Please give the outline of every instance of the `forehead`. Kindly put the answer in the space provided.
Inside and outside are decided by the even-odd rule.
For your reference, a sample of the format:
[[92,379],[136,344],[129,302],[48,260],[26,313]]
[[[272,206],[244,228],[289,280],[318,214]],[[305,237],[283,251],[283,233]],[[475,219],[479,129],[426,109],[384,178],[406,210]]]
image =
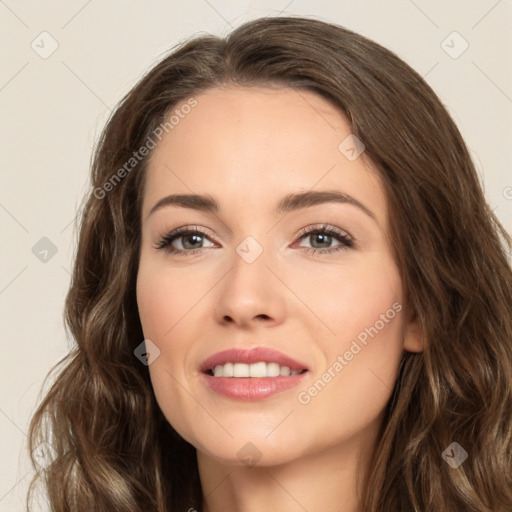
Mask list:
[[[320,189],[340,190],[360,198],[362,202],[370,203],[377,217],[385,218],[385,198],[376,170],[364,155],[351,162],[340,148],[351,134],[350,124],[344,115],[328,101],[313,92],[288,88],[229,87],[224,89],[212,89],[194,96],[195,106],[175,116],[172,126],[152,152],[148,163],[143,208],[143,216],[164,195],[174,193],[206,193],[219,199],[223,208],[223,197],[231,205],[262,207],[267,204],[274,204],[283,196],[292,192]],[[180,113],[180,107],[188,102],[188,98],[173,108],[173,113]]]

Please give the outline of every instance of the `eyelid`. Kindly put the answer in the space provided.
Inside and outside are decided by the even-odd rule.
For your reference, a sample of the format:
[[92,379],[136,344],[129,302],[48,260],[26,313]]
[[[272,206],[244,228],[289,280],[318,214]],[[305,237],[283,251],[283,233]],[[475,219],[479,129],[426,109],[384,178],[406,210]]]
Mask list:
[[311,225],[301,229],[295,237],[301,238],[305,235],[312,233],[319,232],[324,232],[330,234],[335,235],[349,239],[354,242],[356,238],[346,231],[326,223],[321,224]]
[[[154,247],[157,249],[166,249],[166,246],[171,244],[174,240],[191,234],[198,234],[205,238],[207,238],[214,243],[219,244],[219,242],[215,240],[215,238],[204,230],[196,225],[187,225],[166,231],[163,235],[159,237],[159,240]],[[164,245],[165,241],[169,241],[165,246]],[[192,252],[190,250],[185,252]]]
[[[331,225],[324,223],[303,227],[294,237],[293,247],[309,234],[321,233],[334,238],[338,240],[340,245],[328,248],[321,248],[305,247],[299,246],[304,252],[315,254],[319,253],[325,255],[337,252],[351,248],[355,246],[355,238],[346,231]],[[186,225],[170,231],[161,237],[159,241],[154,248],[160,250],[164,250],[172,254],[179,256],[190,256],[210,247],[202,247],[195,249],[178,249],[172,248],[172,243],[177,239],[190,235],[196,234],[211,241],[213,244],[219,244],[212,235],[208,234],[204,229],[197,226]]]

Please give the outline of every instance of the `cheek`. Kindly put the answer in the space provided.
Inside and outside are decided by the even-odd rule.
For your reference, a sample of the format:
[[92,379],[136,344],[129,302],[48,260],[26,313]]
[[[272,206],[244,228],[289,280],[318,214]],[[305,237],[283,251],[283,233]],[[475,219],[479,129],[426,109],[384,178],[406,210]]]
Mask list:
[[169,320],[165,312],[167,309],[172,310],[172,303],[175,301],[172,294],[166,293],[164,283],[156,279],[152,272],[142,269],[139,273],[137,280],[137,303],[141,322],[145,338],[156,340],[160,338],[162,332],[165,332],[165,323],[169,329]]
[[403,309],[399,275],[391,261],[375,259],[372,264],[359,269],[353,265],[350,272],[340,273],[339,278],[324,282],[324,302],[320,302],[321,294],[317,294],[318,315],[330,320],[329,327],[333,331],[323,344],[325,360],[321,360],[321,367],[315,369],[315,378],[299,391],[298,400],[309,417],[329,419],[333,414],[344,420],[337,423],[339,427],[355,432],[377,418],[384,408],[393,390],[403,352],[402,343]]
[[200,299],[205,293],[204,287],[196,284],[184,272],[166,271],[164,266],[151,265],[141,265],[137,279],[137,302],[140,320],[145,338],[155,343],[160,351],[159,359],[150,365],[150,373],[160,372],[165,368],[174,373],[178,370],[182,374],[189,366],[190,339],[195,337],[195,329],[199,328],[200,323],[196,321],[197,305]]
[[344,296],[348,306],[340,316],[336,327],[341,343],[340,350],[350,358],[350,365],[358,367],[359,375],[364,375],[377,386],[384,386],[384,390],[392,388],[397,365],[402,355],[402,339],[403,311],[402,296],[399,276],[391,261],[382,261],[369,267],[351,282],[351,288],[347,288]]
[[[318,372],[302,389],[298,390],[297,400],[299,404],[296,419],[302,426],[305,436],[312,434],[311,442],[328,444],[351,438],[380,423],[385,408],[392,394],[398,372],[402,351],[399,344],[401,320],[398,315],[377,332],[369,331],[366,342],[362,343],[357,337],[357,333],[367,331],[356,329],[352,337],[347,332],[329,352],[327,365]],[[318,440],[319,428],[323,441]]]
[[379,321],[378,328],[381,329],[383,325],[380,319],[382,315],[393,318],[396,312],[393,308],[393,303],[401,301],[401,287],[399,275],[393,262],[383,252],[359,261],[356,257],[345,265],[335,269],[329,268],[321,272],[303,272],[301,277],[296,276],[300,283],[298,294],[304,297],[311,310],[329,329],[330,333],[326,332],[326,339],[331,339],[333,344],[342,344],[350,337],[355,336]]
[[165,273],[163,268],[153,264],[147,264],[141,259],[136,288],[138,309],[145,339],[151,340],[160,350],[159,355],[148,367],[150,378],[157,403],[169,423],[180,432],[183,437],[187,438],[188,425],[191,421],[185,413],[191,408],[187,406],[187,395],[182,392],[179,383],[185,381],[184,375],[187,359],[186,343],[173,343],[181,333],[180,329],[186,326],[186,322],[180,321],[189,309],[186,297],[190,296],[190,290]]
[[144,334],[147,338],[164,341],[171,336],[170,331],[194,306],[205,292],[207,288],[202,279],[192,279],[189,273],[170,268],[159,262],[146,262],[142,257],[139,269],[136,289],[138,310]]

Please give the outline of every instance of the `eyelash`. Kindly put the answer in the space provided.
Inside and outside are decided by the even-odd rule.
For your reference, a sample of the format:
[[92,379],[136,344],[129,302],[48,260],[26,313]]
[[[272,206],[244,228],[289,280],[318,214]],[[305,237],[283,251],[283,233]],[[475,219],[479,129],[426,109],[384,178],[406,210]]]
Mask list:
[[[327,225],[320,226],[322,227],[311,226],[303,229],[298,236],[301,239],[308,235],[317,234],[323,234],[335,238],[342,244],[331,248],[320,249],[304,247],[303,248],[308,254],[315,254],[319,253],[326,254],[336,253],[347,249],[353,247],[354,241],[350,236],[338,229]],[[188,250],[176,249],[171,245],[174,240],[188,235],[200,235],[198,236],[209,238],[204,232],[196,228],[192,229],[188,227],[181,227],[163,236],[154,248],[179,256],[191,256],[198,253],[205,248],[201,248]]]

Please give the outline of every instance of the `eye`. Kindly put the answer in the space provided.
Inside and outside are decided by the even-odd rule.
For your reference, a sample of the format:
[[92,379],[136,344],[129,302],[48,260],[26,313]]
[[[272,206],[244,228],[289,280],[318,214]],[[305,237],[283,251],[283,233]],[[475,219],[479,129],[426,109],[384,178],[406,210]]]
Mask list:
[[[298,247],[303,247],[307,252],[312,254],[323,253],[332,253],[348,249],[354,245],[354,241],[351,236],[337,228],[328,225],[324,225],[320,227],[312,226],[304,229],[300,234],[300,239],[311,240],[309,242],[314,246],[310,248],[301,246]],[[336,246],[331,246],[331,243],[335,240],[341,243]],[[314,247],[316,245],[321,247]]]
[[[214,246],[209,237],[202,231],[196,227],[192,228],[188,227],[182,227],[163,236],[154,248],[179,256],[190,256],[199,253],[202,249]],[[320,254],[332,253],[347,249],[354,246],[354,241],[351,236],[337,228],[326,225],[320,227],[313,226],[303,229],[299,235],[300,240],[309,238],[313,245],[319,245],[322,247],[306,247],[299,245],[305,252],[313,254],[322,253]],[[209,240],[211,245],[205,247],[203,244],[205,240]],[[338,241],[339,245],[331,246],[333,241]],[[176,247],[176,245],[181,245],[181,247]]]
[[[209,239],[205,233],[196,228],[191,229],[187,227],[182,227],[163,236],[155,247],[157,249],[162,249],[170,253],[192,255],[198,253],[203,248],[202,243],[203,239]],[[174,242],[180,240],[181,247],[183,248],[175,247]]]

